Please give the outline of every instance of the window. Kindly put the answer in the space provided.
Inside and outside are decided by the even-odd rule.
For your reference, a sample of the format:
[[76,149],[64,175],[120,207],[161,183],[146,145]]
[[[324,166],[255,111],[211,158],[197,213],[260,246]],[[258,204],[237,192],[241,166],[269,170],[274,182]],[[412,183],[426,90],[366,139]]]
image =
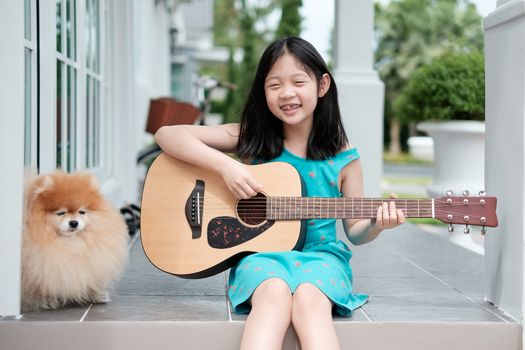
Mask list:
[[[86,168],[102,175],[99,171],[103,164],[103,134],[105,130],[103,108],[104,94],[107,89],[103,66],[104,38],[105,0],[55,0],[51,3],[52,8],[48,8],[49,4],[45,1],[46,11],[52,10],[53,26],[53,41],[55,41],[55,57],[53,58],[56,82],[55,86],[53,106],[56,112],[54,118],[55,127],[50,137],[54,140],[55,154],[53,167],[59,168],[69,172]],[[43,80],[40,86],[50,86],[47,78]]]
[[76,107],[77,99],[76,85],[77,86],[78,65],[76,51],[76,39],[77,35],[76,28],[76,0],[56,0],[56,167],[68,171],[74,171],[76,167],[77,141],[76,142],[77,119]]
[[36,102],[37,98],[37,83],[36,79],[37,73],[37,67],[36,16],[36,0],[24,0],[24,7],[24,74],[25,78],[24,87],[24,141],[25,145],[24,150],[24,164],[27,166],[38,166],[37,137],[37,125],[38,127]]
[[86,0],[85,35],[86,80],[86,112],[85,145],[86,149],[85,156],[85,166],[89,168],[96,167],[101,165],[101,121],[102,117],[101,94],[101,90],[103,86],[103,78],[101,74],[101,18],[100,14],[101,8],[99,0]]
[[183,65],[179,63],[172,63],[171,68],[171,95],[178,99],[183,99],[183,83],[184,85],[183,76]]

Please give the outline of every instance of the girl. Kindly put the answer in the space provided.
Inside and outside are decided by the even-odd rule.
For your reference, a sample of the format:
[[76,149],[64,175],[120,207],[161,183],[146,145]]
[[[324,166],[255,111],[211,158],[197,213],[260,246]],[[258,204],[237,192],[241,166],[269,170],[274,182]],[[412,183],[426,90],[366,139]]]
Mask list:
[[[244,163],[283,161],[290,163],[299,171],[306,183],[308,195],[318,197],[363,197],[363,181],[358,151],[348,142],[342,123],[338,105],[336,85],[321,56],[310,43],[296,37],[289,37],[275,41],[264,52],[258,66],[252,87],[241,115],[241,123],[216,126],[168,126],[160,128],[154,138],[165,152],[172,156],[219,173],[227,186],[237,198],[247,199],[264,190],[263,185],[254,179],[241,163],[222,152],[236,152]],[[352,271],[349,264],[351,253],[343,241],[336,241],[336,219],[308,220],[305,246],[301,252],[295,251],[252,254],[242,259],[237,266],[231,269],[228,294],[235,313],[249,313],[241,342],[241,349],[280,349],[289,323],[294,325],[303,349],[339,349],[339,344],[332,321],[332,309],[345,317],[366,302],[368,296],[352,294]],[[376,219],[343,220],[343,226],[348,239],[354,244],[362,244],[374,240],[383,229],[394,227],[404,222],[405,218],[393,201],[378,208]]]

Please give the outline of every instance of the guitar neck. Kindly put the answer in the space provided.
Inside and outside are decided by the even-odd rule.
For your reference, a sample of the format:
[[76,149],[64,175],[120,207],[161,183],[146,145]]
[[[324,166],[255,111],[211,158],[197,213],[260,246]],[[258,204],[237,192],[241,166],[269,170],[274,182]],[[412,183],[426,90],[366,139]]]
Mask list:
[[394,201],[397,209],[401,209],[407,218],[435,218],[434,199],[430,198],[420,199],[407,199],[399,198],[395,199],[383,198],[347,198],[343,197],[339,198],[311,197],[269,197],[266,201],[266,211],[267,219],[272,220],[324,219],[328,218],[343,219],[343,218],[350,219],[373,218],[377,217],[377,210],[380,205]]

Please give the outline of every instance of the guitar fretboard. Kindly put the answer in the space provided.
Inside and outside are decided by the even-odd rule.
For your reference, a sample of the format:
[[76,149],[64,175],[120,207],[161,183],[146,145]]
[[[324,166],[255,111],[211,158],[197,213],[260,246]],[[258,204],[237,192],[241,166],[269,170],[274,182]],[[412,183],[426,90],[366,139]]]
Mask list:
[[310,219],[318,219],[333,218],[338,219],[345,218],[349,219],[366,218],[376,218],[378,207],[386,203],[394,201],[397,209],[401,209],[406,217],[411,218],[434,218],[434,199],[400,199],[378,198],[335,198],[313,197],[268,197],[266,203],[266,215],[268,220],[287,220]]

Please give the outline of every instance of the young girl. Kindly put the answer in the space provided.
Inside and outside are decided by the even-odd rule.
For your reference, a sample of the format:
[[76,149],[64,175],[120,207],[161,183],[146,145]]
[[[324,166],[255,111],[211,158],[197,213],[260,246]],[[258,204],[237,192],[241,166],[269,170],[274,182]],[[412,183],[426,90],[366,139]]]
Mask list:
[[[283,161],[292,164],[300,173],[306,184],[308,196],[315,197],[363,197],[363,180],[358,151],[348,142],[342,123],[338,103],[336,85],[322,58],[312,45],[296,36],[276,40],[263,53],[239,123],[216,126],[169,126],[160,128],[154,138],[164,151],[170,155],[220,174],[229,190],[238,198],[246,199],[264,191],[264,186],[253,178],[243,164],[223,152],[235,152],[244,163]],[[231,269],[228,295],[236,313],[248,313],[240,349],[281,349],[286,329],[292,323],[298,335],[302,349],[339,349],[339,343],[332,321],[332,309],[344,317],[366,302],[367,295],[352,294],[352,272],[349,263],[352,254],[344,242],[336,240],[336,219],[308,220],[305,246],[301,252],[293,251],[252,254],[242,259],[237,266]],[[383,229],[394,227],[404,222],[404,216],[392,201],[377,208],[377,219],[343,220],[343,226],[348,239],[354,244],[362,244],[374,240]]]

